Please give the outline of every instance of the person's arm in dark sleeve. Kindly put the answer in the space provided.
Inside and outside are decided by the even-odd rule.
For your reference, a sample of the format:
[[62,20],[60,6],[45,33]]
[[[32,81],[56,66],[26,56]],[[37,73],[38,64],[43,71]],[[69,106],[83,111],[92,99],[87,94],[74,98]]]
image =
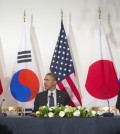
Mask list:
[[70,105],[70,98],[68,94],[66,92],[65,94],[65,105]]
[[116,108],[119,109],[120,112],[120,90],[119,88],[118,95],[116,104]]
[[39,98],[37,93],[34,103],[34,108],[32,112],[34,112],[38,111],[39,105]]

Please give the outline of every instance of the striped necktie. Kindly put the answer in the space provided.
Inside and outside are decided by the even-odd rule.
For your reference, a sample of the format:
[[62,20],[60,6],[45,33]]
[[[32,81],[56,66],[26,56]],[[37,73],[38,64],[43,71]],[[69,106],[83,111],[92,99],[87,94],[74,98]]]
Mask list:
[[54,105],[54,99],[52,91],[49,97],[50,101],[49,102],[49,107],[55,106]]

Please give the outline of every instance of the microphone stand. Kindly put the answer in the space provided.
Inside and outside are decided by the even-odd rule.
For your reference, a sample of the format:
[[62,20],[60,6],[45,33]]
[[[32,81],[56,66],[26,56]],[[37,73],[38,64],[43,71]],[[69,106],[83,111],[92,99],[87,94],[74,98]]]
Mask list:
[[114,115],[114,113],[111,113],[110,110],[110,106],[108,98],[106,94],[105,95],[107,100],[108,106],[108,111],[107,112],[102,114],[102,116],[107,117],[113,117]]
[[2,105],[5,100],[6,99],[2,99],[2,101],[0,105],[0,117],[4,117],[8,115],[7,114],[2,112]]

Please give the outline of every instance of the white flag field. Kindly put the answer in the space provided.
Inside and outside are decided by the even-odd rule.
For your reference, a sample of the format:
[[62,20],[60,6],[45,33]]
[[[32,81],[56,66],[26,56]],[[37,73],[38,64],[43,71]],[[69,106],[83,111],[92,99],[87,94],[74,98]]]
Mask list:
[[119,44],[117,44],[117,43],[114,32],[113,27],[111,23],[110,11],[108,14],[108,31],[107,35],[109,39],[110,40],[108,40],[111,47],[111,51],[113,52],[114,63],[116,63],[115,65],[116,73],[120,84],[120,63],[119,48]]

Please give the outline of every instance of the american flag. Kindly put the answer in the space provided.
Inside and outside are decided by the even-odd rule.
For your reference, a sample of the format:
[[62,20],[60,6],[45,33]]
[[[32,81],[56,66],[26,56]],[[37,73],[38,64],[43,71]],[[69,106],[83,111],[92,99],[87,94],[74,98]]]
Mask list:
[[58,81],[57,88],[63,91],[65,91],[69,94],[71,101],[71,106],[77,106],[82,105],[80,95],[78,89],[77,78],[76,80],[75,72],[70,51],[68,44],[67,38],[66,35],[64,28],[63,21],[61,21],[61,26],[60,33],[58,39],[53,56],[50,67],[51,72],[55,73],[58,77]]

